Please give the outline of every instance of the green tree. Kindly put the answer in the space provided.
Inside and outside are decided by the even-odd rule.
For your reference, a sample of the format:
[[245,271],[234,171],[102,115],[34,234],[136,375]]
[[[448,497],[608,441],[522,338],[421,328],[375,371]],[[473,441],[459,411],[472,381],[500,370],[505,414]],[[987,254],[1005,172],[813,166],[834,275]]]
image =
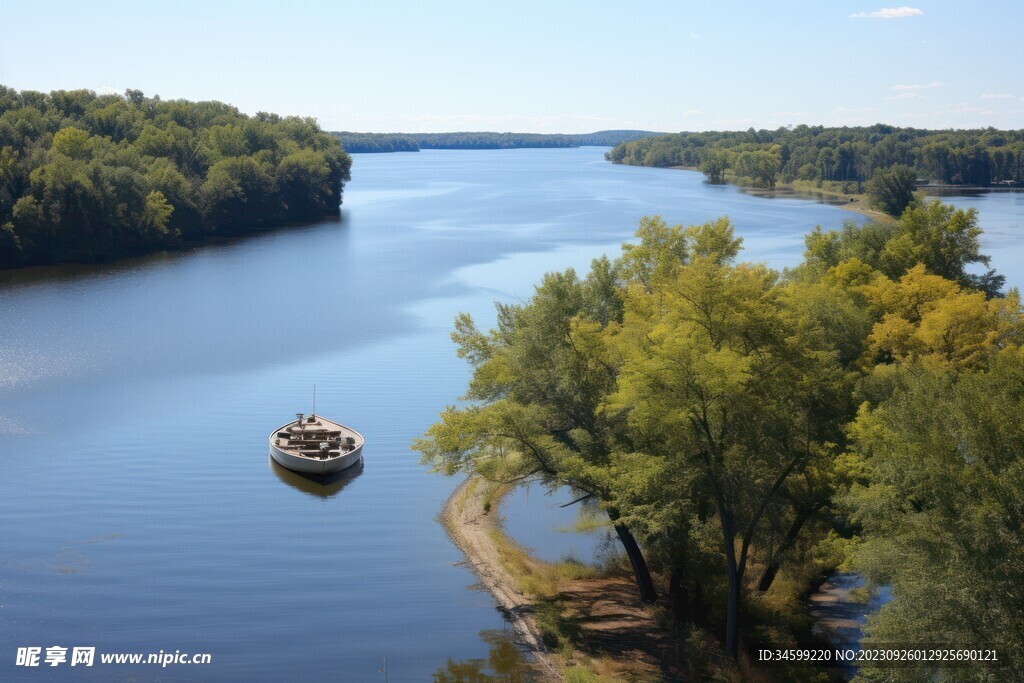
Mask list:
[[546,275],[529,302],[520,306],[498,304],[498,327],[488,333],[479,331],[468,314],[459,315],[453,335],[460,356],[473,365],[473,376],[466,399],[472,403],[463,407],[450,406],[414,446],[435,469],[450,475],[461,471],[504,482],[537,476],[551,483],[568,485],[593,495],[602,503],[631,562],[642,600],[653,601],[657,594],[643,552],[614,502],[611,458],[624,431],[601,406],[614,384],[616,377],[600,338],[601,329],[620,307],[617,290],[609,287],[610,264],[605,259],[596,261],[589,276],[581,281],[572,270]]
[[715,149],[705,155],[701,166],[701,170],[705,175],[709,183],[716,184],[722,184],[725,180],[725,175],[729,165],[729,154],[723,150]]
[[81,90],[49,93],[20,92],[0,87],[0,268],[47,262],[103,260],[159,248],[220,231],[240,232],[339,212],[342,188],[348,178],[352,159],[343,152],[335,137],[320,130],[314,120],[263,114],[251,118],[220,102],[162,101],[131,89],[122,97]]
[[616,351],[619,380],[607,410],[625,415],[632,431],[640,435],[649,457],[664,459],[680,484],[674,496],[703,497],[716,515],[727,579],[726,652],[731,658],[738,655],[740,613],[745,573],[767,516],[776,513],[776,504],[791,478],[813,467],[829,468],[829,440],[838,439],[835,419],[840,378],[832,354],[818,352],[811,336],[779,291],[776,274],[761,266],[730,264],[735,249],[724,252],[691,253],[688,263],[650,288],[628,287],[622,326],[609,326],[609,343]]
[[775,188],[781,164],[781,158],[777,151],[771,150],[742,151],[737,157],[735,166],[738,174],[746,178],[757,187]]
[[[954,376],[944,370],[908,368],[898,373],[893,395],[876,408],[864,407],[853,426],[854,452],[862,462],[864,481],[851,490],[847,501],[863,531],[863,541],[856,554],[855,565],[875,583],[891,585],[893,599],[867,620],[868,643],[931,643],[967,647],[997,647],[1003,667],[996,674],[984,668],[956,669],[955,681],[1020,680],[1024,675],[1024,660],[1014,655],[1024,647],[1024,512],[1024,354],[1018,346],[1001,350],[989,365]],[[865,680],[936,680],[939,672],[928,664],[914,670],[861,669]]]
[[173,212],[174,208],[160,191],[154,189],[146,196],[144,208],[139,224],[140,230],[146,238],[151,234],[161,237],[168,235],[168,221]]
[[823,231],[818,226],[805,237],[804,262],[792,273],[795,278],[817,278],[846,260],[855,259],[893,279],[898,279],[920,264],[930,272],[965,287],[983,292],[988,296],[998,296],[1006,279],[990,269],[980,275],[969,271],[976,263],[988,267],[990,258],[980,252],[979,238],[982,232],[975,209],[965,210],[934,200],[909,206],[895,225],[869,222],[859,226],[848,221],[840,231]]
[[916,182],[916,173],[912,167],[898,164],[889,168],[877,170],[865,186],[869,202],[872,206],[892,216],[899,217],[904,211],[915,200]]
[[51,145],[52,150],[60,153],[77,160],[87,160],[91,155],[91,150],[89,138],[89,134],[85,131],[78,128],[68,127],[60,130],[54,136]]
[[332,196],[331,188],[332,178],[330,166],[322,153],[307,149],[290,154],[282,159],[275,172],[277,185],[289,216],[295,219],[315,217],[324,213]]
[[972,264],[990,265],[990,258],[980,253],[979,237],[982,232],[975,209],[964,210],[934,200],[918,205],[912,205],[904,212],[892,237],[887,243],[881,257],[881,269],[891,277],[898,277],[917,264],[923,264],[930,272],[968,287],[981,290],[990,296],[997,295],[1005,283],[1005,276],[998,275],[991,269],[980,275],[968,272]]

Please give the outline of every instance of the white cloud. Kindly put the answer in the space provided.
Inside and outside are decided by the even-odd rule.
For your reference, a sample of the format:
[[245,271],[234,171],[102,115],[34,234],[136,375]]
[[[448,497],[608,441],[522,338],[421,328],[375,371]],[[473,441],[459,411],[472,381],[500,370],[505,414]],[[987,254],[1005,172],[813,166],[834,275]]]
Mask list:
[[840,106],[842,107],[836,107],[835,112],[840,113],[863,113],[879,111],[877,107],[867,107],[853,108]]
[[894,8],[884,8],[876,11],[868,12],[859,12],[850,15],[850,18],[861,19],[891,19],[906,18],[923,15],[923,11],[919,9],[905,6]]
[[888,100],[905,100],[928,99],[923,95],[919,93],[911,91],[912,92],[904,92],[893,96],[889,96],[884,99]]
[[980,107],[975,106],[968,103],[959,103],[949,108],[935,112],[936,115],[961,114],[975,113],[979,114],[983,114],[987,111]]
[[1002,100],[1013,99],[1014,96],[1009,93],[987,93],[981,95],[979,99],[984,100]]
[[697,110],[686,110],[683,115],[685,117],[701,117],[709,115],[703,111]]
[[756,118],[735,118],[731,119],[719,119],[712,122],[712,124],[726,130],[731,129],[738,129],[750,127],[758,122]]
[[695,32],[691,32],[690,34],[690,38],[698,40],[702,38],[700,34]]
[[100,86],[94,91],[99,95],[119,95],[123,93],[123,90],[115,88],[111,86]]
[[772,117],[800,117],[811,116],[811,112],[795,111],[778,111],[771,114]]
[[935,88],[944,86],[944,83],[937,81],[932,81],[931,83],[923,84],[896,84],[890,87],[893,90],[915,90]]

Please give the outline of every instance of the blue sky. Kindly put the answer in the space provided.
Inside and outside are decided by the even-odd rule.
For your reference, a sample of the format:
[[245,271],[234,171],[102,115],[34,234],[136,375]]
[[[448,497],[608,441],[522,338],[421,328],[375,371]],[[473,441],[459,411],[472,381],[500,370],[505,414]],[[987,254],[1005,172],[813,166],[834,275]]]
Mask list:
[[1024,81],[1020,30],[1024,23],[1024,2],[938,2],[910,0],[818,0],[814,2],[621,2],[441,2],[259,2],[57,2],[0,0],[0,83],[21,89],[47,90],[81,88],[120,92],[129,87],[166,98],[219,99],[250,113],[260,110],[317,117],[325,128],[370,131],[506,130],[536,132],[583,132],[612,128],[638,128],[669,131],[774,127],[791,124],[858,125],[878,122],[933,128],[990,126],[1024,128]]

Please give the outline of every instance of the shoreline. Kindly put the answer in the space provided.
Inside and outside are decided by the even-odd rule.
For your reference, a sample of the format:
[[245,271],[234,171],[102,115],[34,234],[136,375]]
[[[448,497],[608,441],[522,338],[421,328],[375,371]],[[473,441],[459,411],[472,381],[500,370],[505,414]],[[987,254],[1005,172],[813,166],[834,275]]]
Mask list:
[[[503,559],[505,552],[499,544],[505,539],[499,512],[504,497],[513,489],[509,486],[489,487],[482,478],[470,474],[454,489],[443,505],[439,519],[449,537],[463,555],[466,563],[497,603],[497,607],[513,628],[516,645],[533,659],[529,667],[545,681],[565,681],[566,665],[573,666],[579,663],[574,654],[567,660],[565,652],[547,647],[536,617],[544,599],[523,590]],[[838,579],[854,575],[835,573],[828,578],[804,600],[814,637],[830,643],[847,642],[851,633],[862,627],[854,620],[863,615],[866,607],[845,592],[837,592],[831,588]],[[571,600],[592,599],[593,590],[586,588],[584,581],[564,587]],[[620,596],[609,595],[603,601],[614,608],[602,615],[614,621],[618,619],[625,606]],[[643,676],[653,674],[651,659],[633,672]],[[662,655],[673,647],[663,642],[652,649]],[[630,658],[639,664],[642,653],[633,651]],[[848,681],[856,669],[842,671]],[[634,587],[631,581],[626,581],[627,591],[631,593]],[[669,680],[690,680],[669,675]],[[667,674],[666,667],[661,667],[662,679]],[[587,610],[593,617],[600,613]],[[585,628],[601,628],[592,624]],[[614,658],[622,662],[620,653]],[[604,634],[615,632],[613,628]],[[624,680],[617,677],[608,680]]]
[[327,223],[344,223],[344,205],[340,204],[338,211],[327,211],[321,217],[292,220],[269,226],[248,228],[190,238],[181,238],[175,242],[95,260],[83,261],[37,262],[0,266],[0,285],[17,280],[24,277],[29,280],[43,280],[73,275],[102,273],[114,269],[130,268],[150,262],[162,262],[203,249],[230,246],[263,236],[314,228]]
[[[498,528],[497,504],[485,511],[483,481],[478,477],[470,475],[455,488],[442,507],[439,520],[452,541],[460,551],[476,576],[496,601],[499,609],[513,627],[519,645],[537,661],[535,668],[550,680],[564,680],[547,659],[551,652],[545,647],[533,613],[535,601],[518,588],[515,580],[502,563],[499,551],[490,535]],[[499,504],[504,491],[496,498]]]
[[[885,213],[872,209],[868,205],[866,195],[862,193],[848,193],[822,187],[816,187],[809,181],[797,181],[793,183],[779,183],[773,188],[766,188],[749,185],[737,181],[737,177],[728,172],[725,181],[720,184],[736,186],[743,193],[762,198],[790,197],[810,200],[863,215],[878,222],[894,222],[898,219]],[[1024,193],[1024,187],[961,185],[923,185],[917,187],[917,191],[927,197],[937,198],[991,194]],[[687,166],[674,166],[662,167],[640,166],[646,168],[661,168],[702,173],[699,168]]]
[[[847,193],[824,188],[805,187],[791,183],[779,183],[773,188],[758,187],[738,182],[733,175],[720,184],[736,186],[742,193],[766,199],[785,197],[809,200],[862,215],[878,222],[893,222],[897,219],[884,213],[870,208],[867,204],[865,194]],[[701,173],[699,168],[683,166],[672,166],[663,168]]]
[[562,681],[575,676],[595,676],[610,683],[641,680],[688,680],[677,640],[658,620],[657,609],[640,601],[633,578],[614,570],[578,571],[580,565],[570,562],[550,563],[539,560],[505,534],[500,513],[501,502],[515,487],[503,484],[493,487],[480,477],[470,476],[457,486],[442,508],[439,521],[514,629],[518,647],[532,658],[531,669],[546,681]]

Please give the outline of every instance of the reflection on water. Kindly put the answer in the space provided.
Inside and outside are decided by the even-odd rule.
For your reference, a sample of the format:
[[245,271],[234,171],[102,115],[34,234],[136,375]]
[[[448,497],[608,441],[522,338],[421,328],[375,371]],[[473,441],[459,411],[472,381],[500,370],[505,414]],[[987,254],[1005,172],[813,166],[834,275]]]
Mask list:
[[[891,599],[891,589],[887,586],[882,586],[870,591],[864,578],[856,573],[840,572],[833,575],[809,597],[810,608],[809,613],[814,623],[813,632],[835,646],[859,650],[868,616],[875,612]],[[853,662],[839,666],[843,676],[850,680],[856,673],[858,668]]]
[[503,499],[501,505],[502,525],[507,535],[523,547],[530,549],[532,555],[547,562],[573,560],[581,563],[600,566],[612,561],[622,548],[610,527],[607,516],[598,506],[596,499],[591,498],[580,500],[580,493],[569,487],[549,487],[537,482],[527,482],[519,486]]
[[764,199],[778,199],[782,198],[811,200],[823,204],[834,206],[841,206],[856,201],[851,197],[840,197],[833,194],[828,194],[806,190],[796,190],[789,188],[780,188],[772,189],[740,187],[738,191],[748,195]]
[[833,644],[844,645],[860,642],[864,634],[863,629],[867,621],[868,615],[874,612],[891,599],[891,589],[886,585],[869,592],[865,579],[856,573],[841,572],[833,575],[809,598],[811,616],[814,621],[816,634],[826,638]]
[[361,457],[357,463],[343,470],[326,475],[308,474],[295,472],[280,465],[272,457],[268,456],[270,470],[284,483],[309,495],[322,498],[330,498],[336,495],[351,482],[362,474],[364,467],[364,461]]
[[458,661],[448,659],[446,665],[432,674],[433,683],[530,683],[537,680],[526,658],[507,632],[494,630],[480,632],[481,640],[490,644],[488,659],[469,659]]

